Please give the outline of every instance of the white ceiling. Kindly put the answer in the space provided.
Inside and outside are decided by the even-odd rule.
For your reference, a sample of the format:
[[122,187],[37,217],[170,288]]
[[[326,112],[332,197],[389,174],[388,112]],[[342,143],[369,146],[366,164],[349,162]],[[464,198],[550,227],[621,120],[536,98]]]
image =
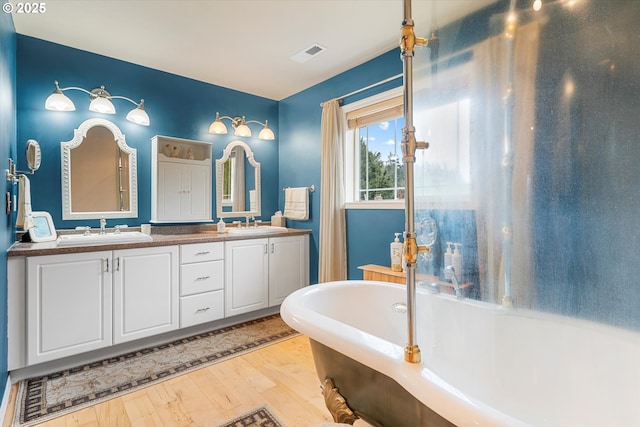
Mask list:
[[[280,100],[325,80],[390,50],[397,47],[404,13],[402,0],[48,0],[43,14],[13,14],[17,33],[42,39],[271,99]],[[428,37],[432,23],[442,26],[496,0],[412,0],[416,35]],[[326,50],[302,64],[292,60],[292,56],[316,43],[325,46]]]

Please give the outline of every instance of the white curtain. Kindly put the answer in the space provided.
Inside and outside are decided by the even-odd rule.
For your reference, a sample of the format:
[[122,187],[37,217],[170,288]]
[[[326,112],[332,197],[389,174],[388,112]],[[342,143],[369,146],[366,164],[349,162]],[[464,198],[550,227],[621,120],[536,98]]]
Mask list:
[[319,282],[324,282],[347,279],[346,229],[345,208],[344,155],[344,116],[338,100],[331,100],[323,103],[321,130],[321,180],[320,213],[319,270]]
[[507,52],[503,35],[492,37],[474,48],[475,79],[474,83],[475,95],[483,107],[476,117],[474,155],[476,159],[475,175],[478,204],[478,251],[483,300],[499,302],[504,290],[502,255],[503,250],[502,229],[505,208],[510,210],[512,219],[512,241],[510,263],[511,295],[519,307],[528,307],[535,298],[535,291],[531,285],[533,279],[532,228],[532,181],[534,166],[535,88],[540,27],[538,23],[531,23],[518,28],[515,39],[513,62],[513,115],[510,139],[513,152],[513,174],[511,182],[510,206],[503,206],[504,174],[502,164],[504,160],[505,114],[503,99],[507,85]]

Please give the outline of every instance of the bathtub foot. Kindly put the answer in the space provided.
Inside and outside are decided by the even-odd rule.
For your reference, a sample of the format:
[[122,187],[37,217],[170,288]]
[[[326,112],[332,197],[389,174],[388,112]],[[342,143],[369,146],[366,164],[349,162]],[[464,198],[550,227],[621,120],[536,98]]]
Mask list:
[[325,379],[321,385],[325,402],[327,408],[333,416],[334,422],[352,425],[359,417],[354,414],[347,404],[343,396],[339,393],[337,388],[335,388],[331,379]]

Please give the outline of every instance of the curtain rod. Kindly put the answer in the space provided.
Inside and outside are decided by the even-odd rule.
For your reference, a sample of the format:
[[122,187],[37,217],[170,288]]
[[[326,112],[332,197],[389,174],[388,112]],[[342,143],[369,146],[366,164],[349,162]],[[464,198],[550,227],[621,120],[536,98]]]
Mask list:
[[[339,101],[341,101],[345,98],[349,97],[362,92],[378,86],[389,82],[397,79],[403,76],[403,72],[399,74],[395,75],[383,80],[365,87],[359,89],[339,97],[333,98]],[[320,103],[321,108],[324,103]],[[327,102],[329,101],[324,101]]]

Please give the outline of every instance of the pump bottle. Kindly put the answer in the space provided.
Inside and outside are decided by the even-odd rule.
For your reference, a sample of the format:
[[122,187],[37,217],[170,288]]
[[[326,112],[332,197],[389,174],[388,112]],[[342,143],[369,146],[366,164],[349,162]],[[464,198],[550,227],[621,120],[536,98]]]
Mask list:
[[391,271],[402,272],[402,260],[403,246],[399,239],[399,235],[402,233],[395,233],[395,237],[394,241],[390,244],[391,266]]
[[452,254],[451,247],[452,243],[450,242],[446,242],[446,251],[444,255],[444,266],[443,264],[444,275],[445,279],[450,280],[451,278],[451,272],[445,268],[451,265],[452,265]]
[[451,257],[451,264],[453,267],[458,280],[461,281],[463,280],[463,258],[461,250],[462,243],[454,243],[455,248],[453,253]]

